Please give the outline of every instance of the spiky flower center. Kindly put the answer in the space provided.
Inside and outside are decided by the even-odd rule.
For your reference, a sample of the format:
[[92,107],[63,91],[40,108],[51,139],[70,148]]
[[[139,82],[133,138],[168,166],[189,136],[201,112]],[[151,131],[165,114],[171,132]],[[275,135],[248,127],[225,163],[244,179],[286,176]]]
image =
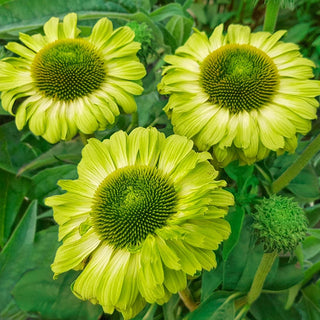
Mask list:
[[228,44],[212,52],[206,57],[201,65],[201,82],[204,89],[209,95],[212,103],[217,104],[222,107],[228,108],[231,113],[238,113],[244,110],[249,111],[253,109],[257,109],[271,101],[279,82],[279,78],[276,66],[271,59],[261,50],[250,45]]
[[93,219],[93,224],[101,238],[117,248],[132,247],[138,245],[146,238],[148,234],[153,234],[157,228],[161,228],[166,225],[166,221],[170,215],[175,214],[176,196],[176,192],[173,186],[166,177],[156,168],[145,166],[128,166],[115,171],[106,177],[97,190],[94,197],[94,203],[91,214]]
[[56,99],[62,101],[70,101],[87,95],[99,89],[105,79],[106,73],[103,60],[92,44],[85,40],[81,39],[65,39],[58,40],[46,46],[38,52],[32,64],[31,72],[37,88],[44,96]]

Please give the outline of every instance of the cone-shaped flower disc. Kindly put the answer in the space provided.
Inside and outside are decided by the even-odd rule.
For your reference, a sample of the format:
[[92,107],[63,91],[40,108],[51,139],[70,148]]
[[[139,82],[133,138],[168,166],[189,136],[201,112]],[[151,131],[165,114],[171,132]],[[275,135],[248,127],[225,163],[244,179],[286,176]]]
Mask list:
[[177,49],[174,55],[166,56],[165,61],[171,65],[164,68],[162,80],[158,87],[160,93],[171,95],[165,110],[171,119],[175,133],[192,138],[200,151],[208,150],[212,147],[213,153],[220,165],[224,166],[233,160],[239,159],[241,164],[249,164],[265,158],[271,150],[279,152],[288,151],[293,153],[297,144],[297,133],[305,134],[311,129],[311,120],[316,118],[316,110],[318,103],[314,96],[320,95],[320,81],[310,80],[313,76],[313,62],[302,57],[296,44],[278,41],[286,31],[279,31],[273,34],[266,32],[251,33],[249,27],[237,25],[230,25],[226,35],[223,34],[223,25],[219,25],[209,38],[202,32],[197,31],[188,39],[185,45]]
[[167,138],[155,129],[136,128],[130,135],[120,131],[102,142],[91,138],[83,150],[82,159],[78,167],[79,179],[60,181],[59,185],[68,192],[46,199],[46,204],[53,207],[55,219],[60,226],[59,236],[63,243],[57,252],[52,268],[56,276],[71,269],[82,269],[81,273],[72,286],[73,292],[81,299],[101,304],[105,312],[112,313],[115,308],[124,314],[125,319],[133,317],[143,308],[146,302],[164,304],[171,295],[185,288],[187,276],[203,269],[209,270],[217,265],[213,250],[218,248],[219,243],[229,237],[230,227],[227,221],[223,219],[229,206],[233,204],[233,195],[221,188],[226,185],[225,181],[216,181],[217,173],[207,160],[211,158],[208,152],[196,153],[193,149],[193,143],[185,137],[174,135]]
[[25,34],[20,34],[20,39],[24,45],[13,42],[9,43],[6,47],[21,57],[12,57],[3,59],[0,63],[0,87],[2,103],[4,109],[15,115],[17,128],[21,130],[27,122],[31,131],[35,134],[42,136],[51,143],[70,139],[79,131],[89,135],[97,130],[102,130],[115,122],[115,117],[119,115],[119,106],[126,114],[136,111],[136,106],[133,95],[140,95],[144,89],[137,83],[145,74],[145,69],[136,56],[141,44],[134,41],[134,32],[128,27],[122,27],[113,31],[112,23],[106,18],[100,19],[93,28],[91,35],[86,38],[78,37],[80,31],[77,27],[77,16],[74,12],[64,17],[63,23],[59,23],[59,19],[54,17],[44,24],[44,35],[36,34],[32,36]]

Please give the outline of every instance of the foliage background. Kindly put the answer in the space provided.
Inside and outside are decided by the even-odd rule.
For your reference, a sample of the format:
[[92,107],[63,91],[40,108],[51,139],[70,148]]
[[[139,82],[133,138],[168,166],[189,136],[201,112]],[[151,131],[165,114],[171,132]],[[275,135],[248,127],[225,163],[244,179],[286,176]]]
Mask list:
[[[0,319],[9,320],[41,319],[82,320],[108,319],[121,320],[121,314],[103,315],[101,307],[75,299],[69,288],[77,273],[72,271],[62,275],[54,282],[50,268],[57,246],[57,228],[52,217],[52,211],[44,205],[44,198],[62,191],[55,185],[59,179],[72,179],[77,177],[76,166],[80,159],[82,146],[80,137],[53,145],[29,132],[27,128],[18,133],[13,118],[0,107]],[[9,41],[18,41],[19,31],[31,34],[41,32],[43,23],[53,16],[62,17],[70,12],[78,13],[82,35],[87,35],[98,18],[105,16],[111,19],[116,27],[135,21],[146,24],[152,35],[144,39],[140,56],[149,73],[143,80],[145,90],[142,96],[136,98],[138,106],[138,119],[121,114],[114,128],[95,134],[100,139],[106,138],[119,129],[129,131],[135,126],[155,126],[167,135],[173,134],[172,128],[162,109],[167,99],[158,95],[156,87],[160,80],[164,54],[171,53],[185,42],[194,27],[209,33],[219,24],[241,23],[250,26],[255,32],[262,29],[265,6],[263,1],[239,0],[195,1],[189,0],[163,1],[149,0],[0,0],[0,58],[11,55],[3,46]],[[134,319],[138,320],[169,320],[205,320],[234,319],[236,312],[235,299],[248,291],[263,253],[262,246],[256,244],[250,227],[255,204],[260,197],[267,195],[270,185],[298,156],[320,130],[320,121],[315,121],[311,132],[300,140],[296,154],[277,157],[273,154],[268,158],[253,166],[240,167],[233,162],[221,172],[221,178],[228,180],[230,190],[236,197],[236,206],[230,210],[228,217],[233,231],[230,238],[217,253],[218,261],[217,269],[197,275],[188,282],[194,299],[201,304],[192,314],[180,300],[178,295],[174,295],[168,303],[162,306],[148,306]],[[320,158],[319,153],[281,193],[295,199],[304,208],[309,221],[309,233],[303,244],[297,248],[294,257],[280,256],[276,261],[267,279],[264,292],[252,307],[246,318],[258,320],[297,319],[320,319],[320,232],[319,228],[320,212],[320,194],[319,190]],[[284,41],[299,43],[304,56],[311,58],[316,63],[315,76],[320,78],[320,5],[318,0],[285,1],[287,5],[280,10],[277,29],[288,29]]]

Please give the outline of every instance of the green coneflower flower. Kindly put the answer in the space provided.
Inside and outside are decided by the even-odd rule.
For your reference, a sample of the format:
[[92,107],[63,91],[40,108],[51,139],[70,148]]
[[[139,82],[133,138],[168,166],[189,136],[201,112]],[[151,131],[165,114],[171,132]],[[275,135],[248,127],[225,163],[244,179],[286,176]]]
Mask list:
[[80,131],[86,134],[90,134],[97,130],[103,130],[110,124],[115,123],[115,117],[119,115],[119,107],[126,113],[131,113],[137,110],[133,95],[140,95],[144,89],[135,82],[141,78],[147,73],[135,54],[140,48],[140,43],[134,42],[134,32],[128,27],[122,27],[113,31],[112,23],[106,18],[100,19],[93,28],[91,35],[86,38],[78,37],[80,31],[77,27],[77,16],[74,12],[65,16],[63,22],[59,24],[59,19],[54,17],[44,24],[44,35],[36,34],[32,36],[25,34],[20,34],[20,39],[25,45],[13,42],[7,44],[6,48],[20,56],[3,59],[0,63],[0,87],[2,103],[4,109],[15,115],[17,128],[21,130],[28,122],[30,130],[35,134],[42,136],[51,143],[55,143],[61,140],[69,140]]
[[276,251],[280,253],[292,252],[296,248],[299,243],[303,241],[307,231],[307,220],[303,210],[296,202],[289,198],[281,196],[271,196],[273,197],[261,200],[261,204],[256,206],[257,212],[253,215],[254,221],[253,227],[257,235],[258,241],[264,244],[265,252],[271,252]]
[[209,38],[202,32],[196,31],[187,41],[185,45],[177,49],[174,55],[165,56],[165,61],[171,64],[163,69],[164,76],[158,87],[160,93],[170,95],[168,103],[164,109],[171,119],[175,133],[192,138],[200,151],[212,149],[214,155],[221,166],[226,166],[231,160],[239,159],[241,164],[250,164],[266,157],[271,150],[279,152],[287,151],[293,152],[297,145],[296,133],[306,134],[311,128],[311,120],[316,118],[317,101],[314,97],[320,94],[320,82],[312,80],[314,63],[302,57],[296,44],[278,41],[286,31],[279,31],[273,34],[266,32],[251,33],[249,27],[238,25],[230,25],[226,35],[223,35],[223,25],[219,25]]
[[170,296],[186,287],[187,275],[192,275],[203,269],[209,270],[217,265],[213,250],[218,248],[219,243],[230,235],[230,227],[227,221],[223,219],[227,212],[227,207],[233,204],[233,195],[221,188],[226,185],[225,181],[216,181],[217,173],[207,160],[211,157],[207,152],[197,153],[193,150],[193,143],[185,137],[174,135],[167,138],[154,128],[147,129],[137,128],[128,135],[122,131],[117,132],[109,139],[102,142],[91,138],[83,150],[82,159],[78,167],[79,179],[60,181],[59,185],[68,192],[47,199],[46,204],[53,207],[55,219],[60,226],[59,237],[63,242],[56,255],[52,268],[56,276],[71,269],[82,269],[81,273],[72,286],[73,292],[81,299],[101,304],[106,313],[112,313],[116,308],[128,319],[140,312],[147,302],[161,304],[167,302]]

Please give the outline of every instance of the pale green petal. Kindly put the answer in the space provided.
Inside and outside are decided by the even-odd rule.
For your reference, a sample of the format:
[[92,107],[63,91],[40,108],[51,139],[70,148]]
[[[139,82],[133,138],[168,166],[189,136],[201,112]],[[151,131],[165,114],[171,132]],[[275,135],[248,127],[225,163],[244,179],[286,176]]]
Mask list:
[[20,44],[15,42],[9,42],[6,46],[7,49],[15,53],[20,56],[32,61],[33,60],[35,56],[35,52]]
[[281,79],[278,91],[283,94],[293,95],[307,97],[314,97],[320,95],[320,81],[314,80],[306,80],[288,79],[285,78]]
[[164,284],[169,291],[173,293],[177,293],[177,292],[181,291],[187,287],[187,282],[186,275],[183,271],[179,270],[174,270],[165,267],[165,277]]
[[265,147],[266,147],[271,150],[276,150],[284,147],[284,137],[276,132],[275,130],[270,127],[268,120],[264,118],[262,114],[259,116],[258,121],[260,139]]
[[117,49],[120,48],[133,41],[135,35],[132,29],[126,26],[119,28],[115,30],[103,46],[103,54],[107,55],[107,54],[112,52]]
[[76,267],[96,249],[100,242],[99,236],[91,228],[85,235],[76,239],[72,239],[72,241],[68,241],[69,237],[58,249],[54,261],[51,267],[56,276],[61,273],[65,272]]
[[318,101],[316,99],[303,97],[294,96],[286,94],[278,94],[273,97],[273,102],[279,105],[280,106],[292,111],[298,115],[306,119],[310,119],[311,120],[316,118],[316,110],[319,105]]
[[185,243],[186,248],[195,255],[196,259],[199,261],[202,266],[203,269],[209,271],[213,268],[216,268],[217,264],[215,253],[211,250],[208,250],[200,248],[196,248],[191,245],[190,245],[187,243]]
[[196,61],[201,62],[209,55],[209,48],[210,44],[207,37],[204,32],[200,32],[197,30],[194,31],[196,32],[192,34],[187,41],[184,46],[178,48],[175,53],[178,55],[182,55],[186,54],[192,56]]
[[[105,60],[106,61],[121,59],[121,58],[126,60],[127,61],[134,61],[138,62],[139,61],[136,55],[136,53],[140,50],[141,46],[142,45],[138,42],[133,42],[126,44],[124,47],[115,49],[111,52],[104,53],[105,57],[104,56]],[[106,50],[103,51],[106,52]]]
[[[75,122],[77,125],[80,131],[86,134],[91,134],[96,131],[99,127],[97,120],[94,116],[90,111],[92,103],[92,102],[87,99],[79,99],[73,102],[77,110],[77,112],[75,115]],[[85,105],[87,102],[90,106]]]
[[102,243],[96,250],[92,255],[90,260],[84,269],[73,284],[72,289],[75,294],[79,296],[84,300],[96,299],[102,295],[101,288],[100,284],[105,276],[105,269],[109,262],[114,251],[112,247],[104,243]]
[[279,40],[287,31],[285,30],[279,30],[270,36],[264,43],[264,44],[259,47],[260,49],[268,54],[269,51],[277,44]]
[[209,45],[210,52],[216,50],[221,47],[224,43],[225,42],[223,34],[223,24],[220,24],[220,25],[216,27],[209,38],[210,47]]
[[102,18],[97,22],[93,28],[90,36],[88,37],[88,41],[94,44],[97,48],[101,48],[111,35],[113,31],[113,28],[112,23],[109,19],[105,18]]
[[250,41],[249,44],[260,49],[263,45],[267,40],[270,36],[271,34],[268,32],[255,32],[257,33],[252,33],[250,37]]
[[171,70],[172,67],[173,69],[172,71],[174,72],[174,68],[177,68],[183,70],[188,70],[195,73],[199,74],[200,72],[200,65],[194,60],[190,58],[186,57],[182,57],[174,55],[166,55],[164,59],[166,62],[171,64],[173,66],[170,68],[168,67],[164,68],[163,75],[165,72],[165,70]]
[[121,168],[129,165],[128,160],[128,151],[127,153],[128,148],[127,146],[128,142],[127,141],[128,137],[126,133],[122,131],[118,131],[110,137],[110,140],[104,140],[104,142],[107,146],[110,154],[116,167],[117,168]]
[[48,42],[53,42],[57,40],[58,40],[58,32],[59,18],[53,17],[49,20],[49,21],[45,23],[43,28]]
[[65,37],[66,38],[72,39],[76,38],[78,34],[77,27],[77,14],[75,13],[70,13],[64,17],[63,22],[63,29]]
[[28,84],[28,89],[30,88],[29,85],[34,82],[33,81],[31,77],[30,72],[24,71],[22,71],[8,63],[1,61],[0,62],[1,73],[0,76],[0,91],[5,91],[9,90],[14,89],[19,93],[20,93],[19,87],[23,87]]
[[235,44],[248,44],[250,41],[250,32],[251,34],[250,28],[246,26],[236,25],[231,24],[228,28],[227,36],[228,38],[228,43]]
[[169,247],[165,241],[160,237],[156,237],[155,239],[156,239],[157,248],[161,257],[165,272],[164,271],[165,276],[165,280],[166,282],[167,275],[165,266],[169,268],[170,269],[176,270],[180,270],[181,268],[180,260],[173,250]]
[[179,164],[182,159],[189,154],[192,149],[193,145],[192,141],[184,137],[176,135],[172,135],[167,138],[164,145],[159,159],[158,168],[166,174],[170,174]]
[[193,253],[188,250],[184,245],[182,241],[178,240],[168,240],[167,242],[170,247],[176,254],[179,258],[180,259],[181,267],[183,271],[190,275],[194,275],[196,272],[201,270],[202,268],[199,262],[196,258]]
[[267,53],[269,57],[273,58],[284,54],[293,51],[299,51],[299,46],[293,43],[285,43],[279,42],[271,49]]
[[68,221],[61,225],[60,224],[59,230],[58,241],[66,240],[66,239],[71,233],[77,231],[75,230],[79,230],[80,225],[88,219],[88,215],[86,212],[85,214],[74,217]]
[[117,79],[110,77],[109,79],[108,77],[108,82],[113,85],[119,86],[120,87],[127,92],[134,95],[138,95],[142,94],[143,90],[144,90],[143,87],[138,84],[134,82],[121,79]]
[[135,128],[130,134],[128,138],[128,161],[129,165],[139,164],[154,167],[157,165],[159,157],[165,137],[164,134],[159,133],[155,128],[148,128],[147,130],[143,128]]
[[47,43],[42,35],[38,34],[36,34],[31,36],[27,34],[21,33],[19,35],[19,39],[27,46],[35,52],[37,52],[41,50]]
[[311,78],[314,76],[311,68],[307,66],[295,66],[290,68],[279,70],[279,74],[282,78],[283,77],[295,78],[303,80],[310,78]]
[[120,60],[116,60],[109,61],[107,65],[108,70],[108,74],[112,77],[123,78],[121,79],[130,80],[138,80],[145,76],[146,72],[142,64],[138,62],[134,61],[127,61],[124,63]]
[[135,112],[137,108],[136,103],[133,97],[121,88],[116,85],[115,81],[114,84],[109,83],[105,83],[102,85],[102,89],[110,94],[110,96],[114,98],[118,105],[122,108],[125,113],[130,113]]

